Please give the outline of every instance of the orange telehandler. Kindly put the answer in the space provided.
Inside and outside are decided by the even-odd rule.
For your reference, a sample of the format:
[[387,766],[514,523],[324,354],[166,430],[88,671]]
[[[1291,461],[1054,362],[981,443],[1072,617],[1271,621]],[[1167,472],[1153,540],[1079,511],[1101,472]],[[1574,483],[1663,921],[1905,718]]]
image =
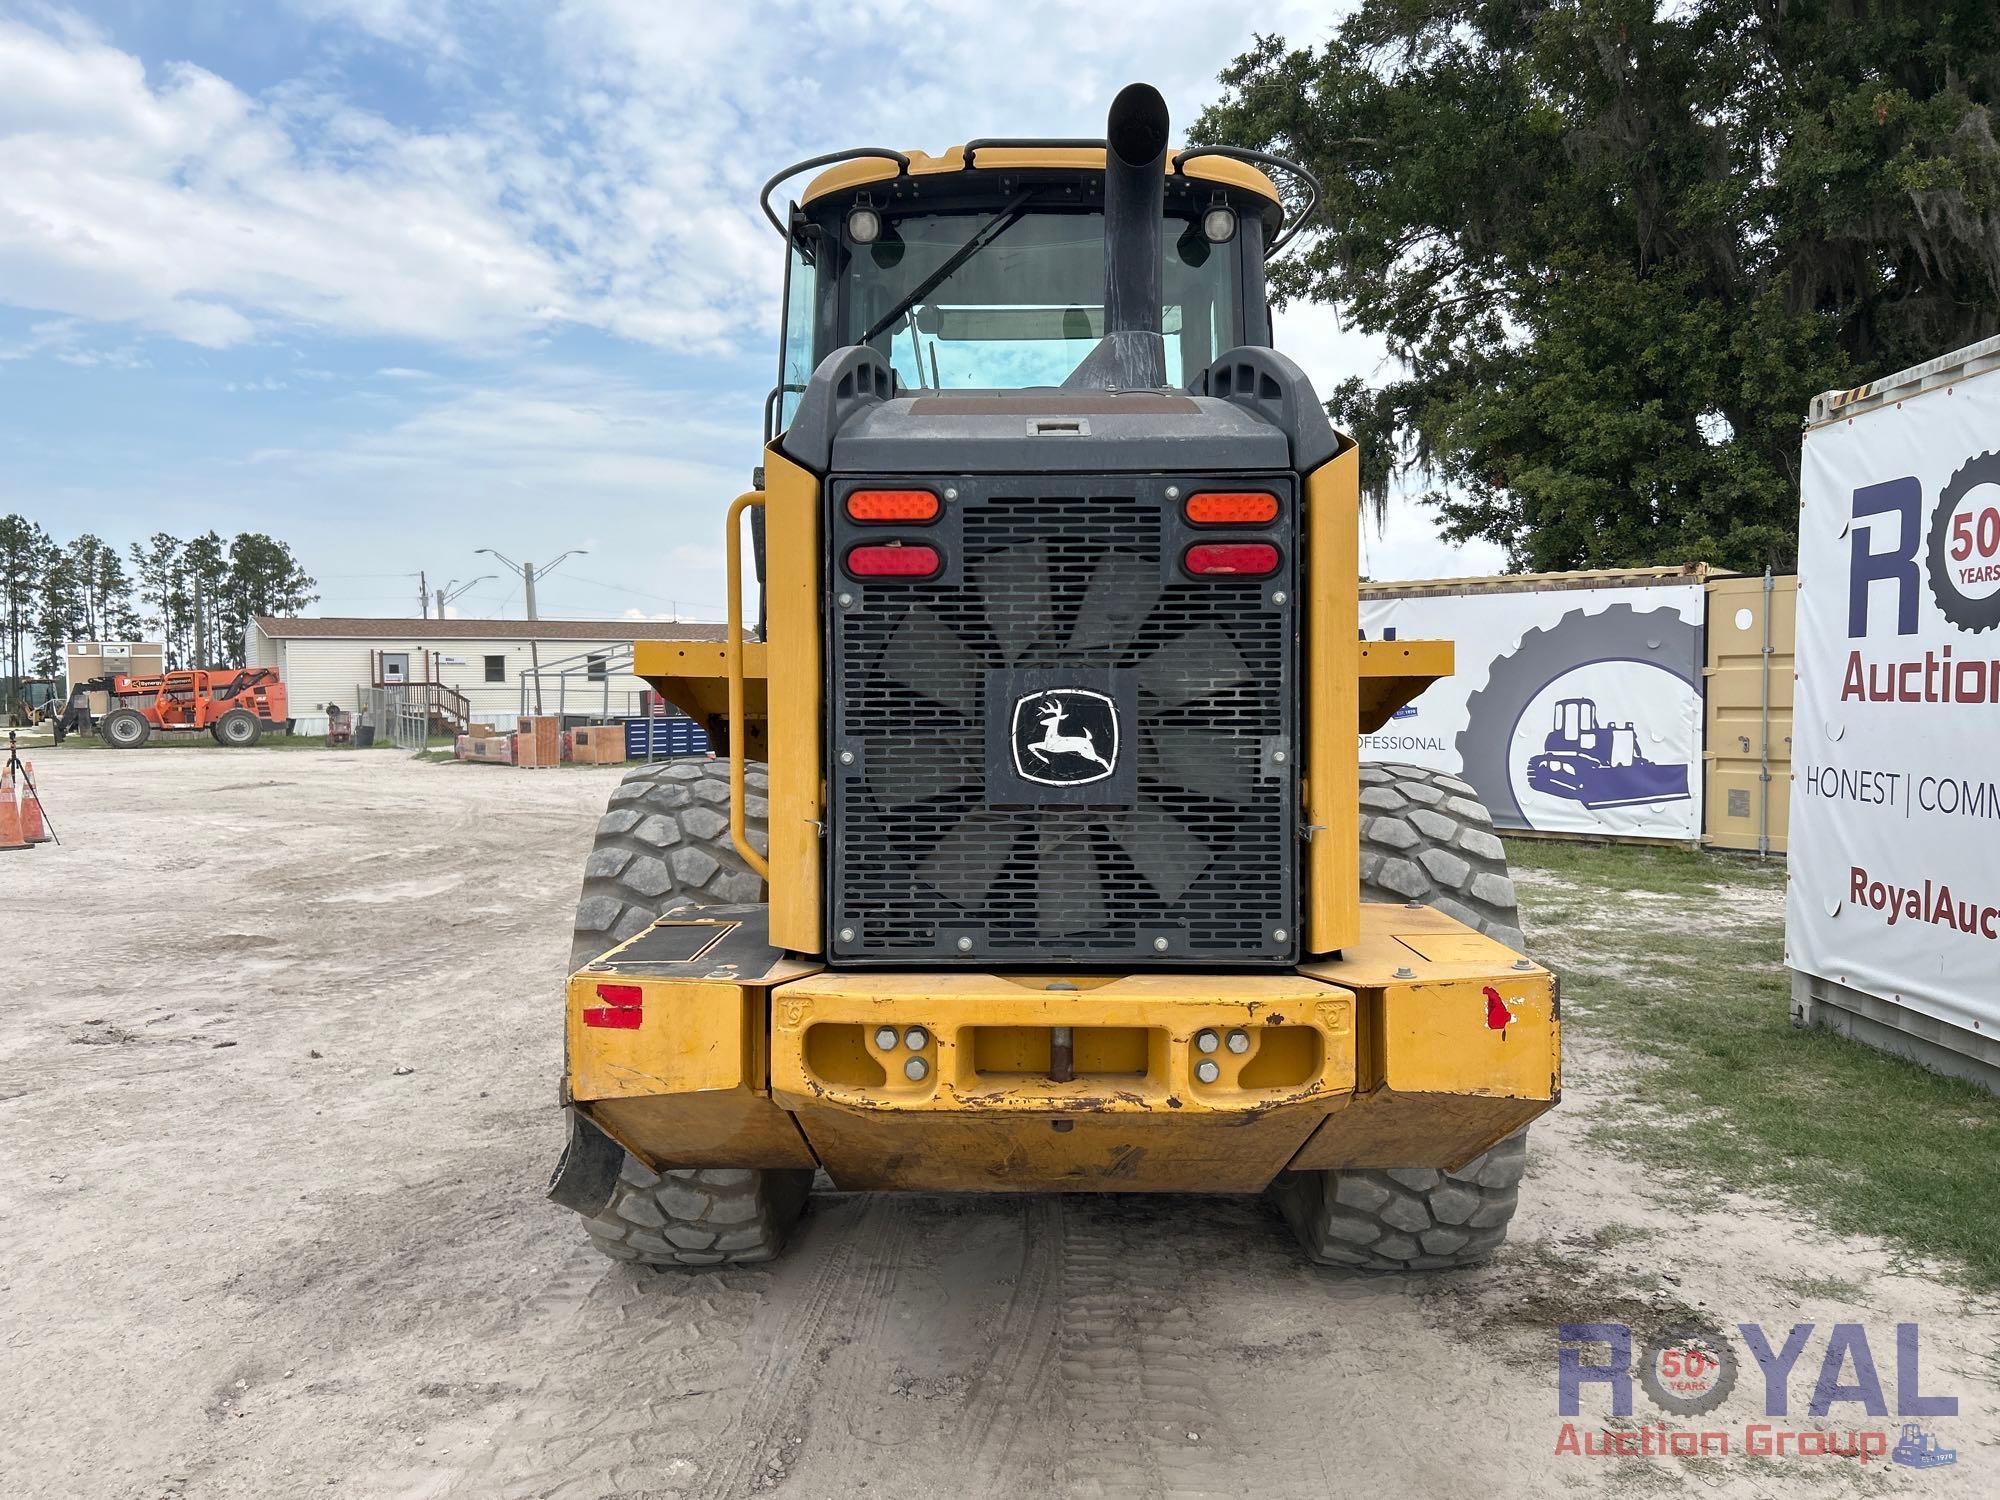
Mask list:
[[[57,743],[70,732],[94,732],[110,748],[144,747],[155,731],[188,732],[205,730],[225,747],[253,747],[267,729],[283,729],[288,722],[286,692],[275,668],[181,670],[141,677],[114,675],[76,683],[64,712],[54,723]],[[90,694],[108,693],[111,704],[101,716],[91,713]]]

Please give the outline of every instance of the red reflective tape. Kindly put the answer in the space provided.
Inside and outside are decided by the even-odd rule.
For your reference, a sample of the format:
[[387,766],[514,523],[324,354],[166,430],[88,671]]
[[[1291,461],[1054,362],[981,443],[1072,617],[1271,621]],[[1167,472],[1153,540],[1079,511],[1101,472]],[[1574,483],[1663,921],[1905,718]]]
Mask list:
[[602,983],[595,986],[595,992],[598,998],[614,1006],[641,1006],[643,1002],[643,989],[639,985]]
[[1515,1017],[1495,988],[1488,986],[1482,990],[1487,1003],[1486,1019],[1489,1029],[1503,1030]]
[[1263,543],[1213,543],[1190,546],[1184,557],[1184,565],[1189,573],[1198,576],[1227,575],[1261,577],[1275,572],[1279,565],[1279,555],[1276,547]]
[[617,1029],[638,1029],[642,1023],[643,1011],[639,1006],[615,1006],[617,1007],[586,1008],[583,1013],[584,1022],[587,1027]]

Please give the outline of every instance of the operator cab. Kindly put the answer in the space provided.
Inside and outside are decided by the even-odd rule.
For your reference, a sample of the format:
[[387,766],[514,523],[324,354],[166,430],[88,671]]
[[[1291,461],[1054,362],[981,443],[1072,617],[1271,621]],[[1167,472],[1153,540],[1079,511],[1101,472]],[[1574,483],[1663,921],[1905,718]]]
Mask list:
[[[789,242],[780,377],[767,405],[766,437],[784,430],[812,373],[829,353],[867,344],[889,361],[899,392],[1056,387],[1070,378],[1106,335],[1105,147],[1099,142],[974,142],[936,157],[871,150],[837,154],[781,222],[770,209],[769,189],[829,157],[789,168],[767,185],[765,207]],[[1228,148],[1189,148],[1166,156],[1160,322],[1168,385],[1183,387],[1229,349],[1271,344],[1263,262],[1291,227],[1277,189],[1255,161],[1290,169],[1290,163]]]

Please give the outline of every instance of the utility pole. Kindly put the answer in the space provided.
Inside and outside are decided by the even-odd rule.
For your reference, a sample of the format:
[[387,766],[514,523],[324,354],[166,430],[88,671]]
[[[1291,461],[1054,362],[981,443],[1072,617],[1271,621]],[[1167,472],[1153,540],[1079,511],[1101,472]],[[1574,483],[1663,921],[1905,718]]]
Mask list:
[[436,590],[437,618],[441,621],[446,619],[446,606],[468,592],[480,583],[493,580],[496,575],[483,575],[463,584],[454,579]]
[[[429,610],[430,594],[427,583],[427,576],[425,572],[420,570],[418,575],[420,583],[419,589],[420,611],[422,618],[429,619]],[[438,618],[443,619],[441,604]]]
[[[517,564],[493,548],[475,548],[476,553],[493,556],[502,564],[520,573],[523,583],[527,619],[531,622],[538,620],[535,589],[537,579],[551,573],[570,556],[587,554],[587,549],[571,549],[559,555],[555,560],[539,569],[531,562]],[[535,710],[538,717],[542,712],[542,704],[538,644],[535,634],[531,631],[529,637],[531,656],[531,675],[534,681]]]

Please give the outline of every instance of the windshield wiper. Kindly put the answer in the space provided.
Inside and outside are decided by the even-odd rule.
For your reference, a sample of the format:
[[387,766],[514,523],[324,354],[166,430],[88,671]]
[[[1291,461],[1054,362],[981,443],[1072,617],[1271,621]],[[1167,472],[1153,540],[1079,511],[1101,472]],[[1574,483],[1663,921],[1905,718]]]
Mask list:
[[1036,190],[1030,189],[1018,195],[977,230],[964,244],[875,323],[855,342],[869,344],[906,315],[919,303],[975,255],[1017,222]]

